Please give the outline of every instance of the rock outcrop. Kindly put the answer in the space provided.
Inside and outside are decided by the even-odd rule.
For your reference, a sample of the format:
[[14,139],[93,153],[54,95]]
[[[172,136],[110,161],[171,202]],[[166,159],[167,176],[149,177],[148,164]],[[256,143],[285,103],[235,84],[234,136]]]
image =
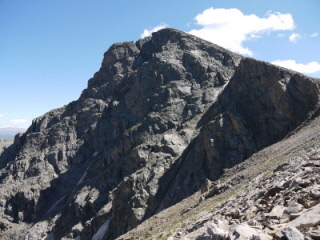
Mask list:
[[0,139],[0,154],[13,143],[13,139],[1,138]]
[[[226,190],[229,186],[221,185],[212,187],[209,183],[218,179],[226,169],[234,167],[260,150],[281,140],[302,124],[318,115],[319,99],[319,81],[279,67],[235,54],[218,46],[174,29],[163,29],[149,37],[138,41],[113,44],[105,54],[100,69],[89,82],[79,99],[61,108],[53,110],[34,120],[25,134],[17,136],[12,147],[1,155],[2,168],[0,174],[0,235],[2,239],[114,239],[134,228],[150,217],[202,189],[215,189],[212,195]],[[222,235],[228,230],[222,222],[217,222]],[[295,234],[295,226],[288,226],[285,234]],[[240,235],[246,226],[239,226],[233,231]],[[210,230],[208,234],[219,234]]]

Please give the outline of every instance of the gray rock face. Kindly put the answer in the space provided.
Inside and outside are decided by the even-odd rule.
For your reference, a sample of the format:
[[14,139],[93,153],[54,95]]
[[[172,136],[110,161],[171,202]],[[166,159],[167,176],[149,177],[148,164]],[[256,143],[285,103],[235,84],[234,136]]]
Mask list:
[[169,202],[173,199],[182,200],[181,196],[196,190],[199,186],[194,186],[194,176],[205,176],[212,180],[218,179],[224,169],[233,167],[259,150],[280,140],[304,121],[310,118],[318,108],[319,94],[319,83],[294,73],[289,72],[266,63],[250,59],[243,59],[233,77],[221,93],[216,101],[208,110],[199,123],[201,127],[201,131],[196,139],[189,146],[188,150],[183,158],[184,163],[169,191],[167,198]]
[[283,234],[284,233],[288,240],[304,240],[304,236],[303,235],[299,230],[294,227],[288,227],[282,230]]
[[246,159],[255,152],[280,140],[306,120],[316,114],[319,100],[319,81],[266,63],[242,57],[213,44],[174,29],[163,29],[152,36],[138,41],[113,44],[105,54],[100,70],[92,78],[78,100],[35,119],[25,134],[16,137],[13,150],[4,152],[0,157],[3,164],[0,175],[0,226],[3,230],[0,236],[36,240],[39,236],[51,239],[113,239],[135,227],[155,213],[176,203],[200,189],[206,181],[218,179],[224,169],[232,167]]
[[0,138],[0,154],[13,143],[13,139]]

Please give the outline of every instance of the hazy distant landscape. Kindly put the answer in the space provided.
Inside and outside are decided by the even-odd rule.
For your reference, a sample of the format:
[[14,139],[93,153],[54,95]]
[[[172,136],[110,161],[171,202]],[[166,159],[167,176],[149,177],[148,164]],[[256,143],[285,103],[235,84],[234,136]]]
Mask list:
[[0,128],[0,138],[8,138],[13,139],[16,134],[18,133],[22,133],[26,131],[26,129],[24,128],[20,128],[9,127],[5,128]]

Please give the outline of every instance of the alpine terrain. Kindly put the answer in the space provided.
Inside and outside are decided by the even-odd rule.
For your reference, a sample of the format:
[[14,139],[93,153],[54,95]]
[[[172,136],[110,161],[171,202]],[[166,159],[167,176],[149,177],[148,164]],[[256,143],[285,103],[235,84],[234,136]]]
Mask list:
[[118,239],[282,239],[320,239],[320,101],[320,80],[264,62],[238,55],[216,45],[180,31],[167,28],[154,33],[149,37],[133,42],[116,43],[105,53],[100,69],[88,82],[88,86],[77,100],[34,119],[32,124],[26,132],[15,137],[13,144],[3,150],[0,158],[0,239],[50,240],[67,239],[85,240]]

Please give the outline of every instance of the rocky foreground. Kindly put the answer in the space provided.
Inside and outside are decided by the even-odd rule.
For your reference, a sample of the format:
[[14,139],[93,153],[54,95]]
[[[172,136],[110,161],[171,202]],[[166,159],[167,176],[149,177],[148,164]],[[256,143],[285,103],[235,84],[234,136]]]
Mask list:
[[314,214],[318,217],[318,161],[320,80],[308,77],[296,72],[235,54],[216,45],[174,29],[163,29],[144,39],[134,42],[116,43],[105,53],[100,70],[88,81],[88,86],[77,100],[61,108],[53,110],[35,119],[26,133],[16,136],[14,143],[0,155],[0,239],[78,239],[158,239],[216,239],[251,239],[288,236],[292,233],[306,237],[315,237],[318,231],[315,222],[306,226],[297,222]]

